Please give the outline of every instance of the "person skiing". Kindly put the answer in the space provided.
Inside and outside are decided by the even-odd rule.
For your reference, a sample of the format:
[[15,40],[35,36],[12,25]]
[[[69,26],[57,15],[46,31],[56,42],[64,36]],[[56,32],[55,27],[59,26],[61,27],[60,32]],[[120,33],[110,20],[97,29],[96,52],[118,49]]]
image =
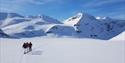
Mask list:
[[24,54],[28,53],[27,52],[27,43],[23,43],[23,46],[22,46],[24,49]]
[[26,53],[30,52],[29,51],[29,44],[30,43],[26,42]]
[[28,52],[32,51],[32,43],[30,42],[31,43],[25,42],[27,43],[24,43],[22,47],[24,48],[24,54],[28,53]]
[[32,51],[32,43],[31,42],[27,45],[29,45],[29,51]]

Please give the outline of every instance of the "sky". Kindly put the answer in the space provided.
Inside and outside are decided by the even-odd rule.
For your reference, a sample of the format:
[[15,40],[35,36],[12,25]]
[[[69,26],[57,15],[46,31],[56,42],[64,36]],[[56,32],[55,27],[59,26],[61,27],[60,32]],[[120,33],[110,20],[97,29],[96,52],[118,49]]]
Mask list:
[[109,17],[119,19],[125,19],[125,0],[0,0],[0,11],[3,12],[11,12],[18,13],[22,15],[45,15],[50,16],[59,20],[62,21],[78,13],[79,12],[85,12],[94,16]]

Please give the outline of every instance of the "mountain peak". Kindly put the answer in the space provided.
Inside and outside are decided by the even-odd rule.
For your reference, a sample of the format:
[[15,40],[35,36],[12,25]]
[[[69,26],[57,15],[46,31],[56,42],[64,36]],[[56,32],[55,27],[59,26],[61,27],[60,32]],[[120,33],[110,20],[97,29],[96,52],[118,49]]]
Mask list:
[[81,21],[82,21],[86,20],[84,21],[88,20],[92,20],[90,19],[95,20],[95,17],[87,13],[83,12],[81,12],[77,13],[75,16],[68,18],[70,19],[65,20],[65,22],[63,23],[67,24],[74,25]]
[[80,12],[76,14],[84,17],[93,17],[93,16],[87,13],[83,12]]
[[82,15],[84,14],[80,12],[75,15],[83,16]]

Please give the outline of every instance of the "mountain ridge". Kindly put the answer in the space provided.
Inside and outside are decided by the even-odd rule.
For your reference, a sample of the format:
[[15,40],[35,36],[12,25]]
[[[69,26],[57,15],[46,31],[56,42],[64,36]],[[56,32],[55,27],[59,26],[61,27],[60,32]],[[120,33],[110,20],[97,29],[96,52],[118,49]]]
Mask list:
[[[2,29],[5,33],[9,35],[18,37],[23,38],[23,37],[27,38],[40,36],[47,36],[51,34],[52,34],[58,37],[67,36],[72,37],[83,38],[87,38],[100,39],[107,40],[112,38],[124,31],[125,31],[125,20],[119,20],[113,19],[108,17],[100,18],[99,19],[87,13],[79,13],[75,15],[74,16],[69,18],[70,19],[67,19],[62,23],[56,19],[54,19],[48,16],[43,15],[35,16],[29,16],[19,17],[17,18],[16,16],[12,18],[6,18],[6,19],[2,21],[0,29]],[[11,19],[10,20],[10,21],[7,20]],[[17,15],[19,15],[18,13]],[[12,23],[13,22],[15,23]]]

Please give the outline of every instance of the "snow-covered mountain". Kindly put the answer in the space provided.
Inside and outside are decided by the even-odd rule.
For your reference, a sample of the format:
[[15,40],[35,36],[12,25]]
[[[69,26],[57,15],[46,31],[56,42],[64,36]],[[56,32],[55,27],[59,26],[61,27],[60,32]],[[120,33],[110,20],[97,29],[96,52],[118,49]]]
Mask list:
[[11,36],[18,37],[28,37],[43,36],[47,34],[43,31],[45,31],[50,27],[55,24],[60,24],[62,23],[57,20],[47,16],[41,15],[43,16],[34,16],[34,18],[30,17],[12,17],[14,18],[6,17],[6,18],[3,22],[2,20],[1,28],[5,33]]
[[48,24],[55,23],[53,24],[58,24],[62,23],[60,22],[59,21],[48,16],[43,15],[41,16],[42,15],[36,16],[28,16],[24,17],[24,16],[14,13],[4,13],[0,12],[0,17],[1,15],[0,21],[0,25],[1,23],[0,27],[7,27],[5,26],[16,24],[27,21],[37,20],[42,21],[37,23],[38,24]]
[[91,38],[102,39],[106,39],[106,40],[111,38],[117,35],[125,30],[125,20],[117,20],[109,18],[97,19],[93,16],[90,15],[86,13],[78,13],[78,14],[72,17],[71,17],[63,22],[65,23],[63,24],[67,24],[73,26],[76,32],[77,32],[76,36],[84,38],[83,37]]
[[[108,17],[103,17],[105,18],[98,17],[98,18],[86,13],[79,13],[74,16],[69,18],[70,19],[65,20],[64,23],[62,23],[59,21],[48,16],[43,15],[35,16],[22,16],[18,14],[15,13],[10,13],[6,15],[6,13],[5,12],[6,17],[5,18],[4,16],[4,12],[3,15],[1,12],[1,16],[3,16],[4,18],[2,18],[0,22],[1,22],[0,28],[7,34],[11,36],[23,38],[24,37],[32,37],[53,35],[57,37],[61,37],[66,36],[82,38],[89,38],[100,39],[107,40],[112,38],[116,36],[122,32],[125,31],[125,20],[120,20],[112,19]],[[12,15],[11,14],[15,14],[14,15],[13,17],[9,17]]]

